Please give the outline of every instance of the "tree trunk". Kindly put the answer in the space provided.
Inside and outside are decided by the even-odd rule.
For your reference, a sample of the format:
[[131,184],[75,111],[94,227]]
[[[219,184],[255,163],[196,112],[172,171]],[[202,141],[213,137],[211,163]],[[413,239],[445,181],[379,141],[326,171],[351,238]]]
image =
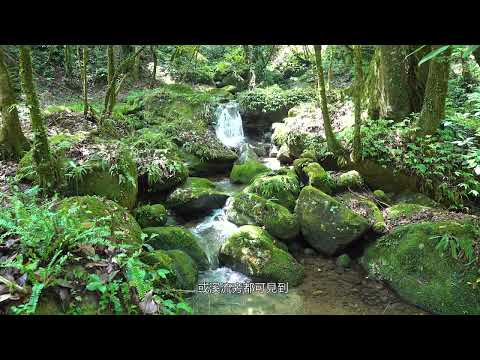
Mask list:
[[380,116],[398,121],[402,120],[411,113],[409,94],[409,88],[407,72],[407,66],[405,60],[406,54],[405,47],[397,45],[379,45],[380,63],[379,80],[380,96],[379,100],[380,110]]
[[325,84],[321,54],[321,45],[314,45],[314,48],[316,61],[318,76],[318,84],[320,95],[321,108],[323,117],[324,127],[327,144],[328,148],[334,155],[338,155],[341,151],[340,145],[333,132],[330,116],[328,111],[326,93],[325,88]]
[[[431,134],[436,132],[441,121],[445,115],[445,106],[448,87],[449,69],[449,59],[451,51],[449,48],[448,50],[430,60],[429,69],[424,101],[419,120],[419,125],[420,129],[419,133],[424,135]],[[440,45],[432,45],[432,51],[440,47]]]
[[11,85],[11,82],[7,68],[4,61],[4,55],[3,50],[0,46],[0,112],[2,116],[2,127],[0,131],[0,154],[3,159],[12,160],[19,160],[25,151],[29,150],[29,143],[22,131],[17,110],[14,90]]
[[88,115],[89,106],[88,103],[88,79],[87,75],[88,53],[88,47],[84,46],[82,50],[82,77],[83,93],[84,115],[86,118]]
[[71,77],[73,73],[73,68],[72,55],[71,46],[69,45],[64,45],[64,60],[65,74],[67,78],[71,78]]
[[478,65],[480,66],[480,48],[477,48],[473,53],[475,59]]
[[355,115],[354,132],[353,146],[352,157],[354,162],[359,162],[361,159],[361,132],[360,134],[361,126],[361,104],[363,88],[363,75],[361,45],[354,45],[353,51],[354,61],[355,74],[354,93],[354,111]]
[[157,63],[157,57],[156,50],[153,44],[152,46],[151,44],[150,48],[153,60],[153,67],[152,76],[150,84],[150,88],[153,88],[155,83],[156,83],[156,79]]
[[[108,74],[107,72],[107,89],[114,85],[112,83],[114,78],[115,68],[114,49],[113,45],[108,45],[107,50]],[[111,91],[110,96],[109,103],[111,102],[115,103],[115,93]]]
[[46,190],[50,190],[59,184],[59,172],[55,162],[52,158],[49,147],[46,129],[42,119],[38,100],[33,79],[30,46],[20,46],[20,74],[23,91],[26,96],[26,102],[30,112],[31,125],[34,136],[32,158],[37,173],[39,185]]
[[[140,56],[136,56],[138,57],[135,57],[133,68],[133,74],[132,72],[133,78],[136,82],[137,81],[140,79],[140,67],[141,63],[140,60]],[[138,46],[134,46],[136,52],[137,51],[139,47]]]

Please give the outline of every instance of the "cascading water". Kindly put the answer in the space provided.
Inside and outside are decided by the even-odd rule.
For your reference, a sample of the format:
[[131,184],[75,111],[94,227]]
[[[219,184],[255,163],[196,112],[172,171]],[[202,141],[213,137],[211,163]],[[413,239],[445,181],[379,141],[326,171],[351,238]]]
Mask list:
[[238,102],[228,102],[230,103],[220,104],[216,111],[216,135],[218,138],[225,146],[233,148],[238,148],[245,140],[241,115],[240,115]]

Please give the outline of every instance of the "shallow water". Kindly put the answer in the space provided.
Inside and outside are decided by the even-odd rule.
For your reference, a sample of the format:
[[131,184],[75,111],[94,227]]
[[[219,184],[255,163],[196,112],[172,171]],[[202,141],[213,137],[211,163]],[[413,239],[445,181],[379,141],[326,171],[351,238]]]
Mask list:
[[[239,294],[231,293],[198,293],[190,300],[194,315],[247,315],[304,314],[304,304],[303,297],[299,295],[295,289],[289,289],[288,293],[277,294],[273,294],[265,292],[259,292]],[[216,283],[243,284],[250,283],[251,279],[242,274],[225,267],[221,267],[214,270],[209,270],[201,273],[199,277],[199,284],[206,283]]]

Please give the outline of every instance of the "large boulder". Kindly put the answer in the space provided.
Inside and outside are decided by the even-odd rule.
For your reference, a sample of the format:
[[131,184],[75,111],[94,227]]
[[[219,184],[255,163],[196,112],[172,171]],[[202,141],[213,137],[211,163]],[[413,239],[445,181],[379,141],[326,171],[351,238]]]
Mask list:
[[[431,312],[441,314],[480,314],[480,290],[476,285],[478,281],[478,264],[476,239],[478,238],[478,224],[474,224],[467,220],[454,221],[426,222],[400,226],[381,238],[375,243],[368,247],[360,261],[362,265],[372,278],[384,281],[400,295],[405,300]],[[470,253],[472,259],[465,254]]]
[[298,199],[295,211],[297,215],[301,231],[306,241],[317,250],[329,255],[337,254],[363,235],[370,227],[368,220],[358,215],[337,200],[317,189],[311,186],[306,186],[302,190]]
[[299,235],[299,227],[297,219],[295,215],[290,213],[288,209],[272,201],[266,199],[256,194],[244,191],[229,199],[227,203],[226,211],[228,220],[238,225],[255,225],[264,227],[271,235],[282,240],[291,240],[295,238]]
[[[130,210],[136,205],[138,190],[138,180],[137,169],[130,150],[122,144],[115,141],[109,141],[80,134],[74,136],[70,135],[60,134],[49,137],[49,142],[54,159],[56,159],[60,174],[64,176],[63,180],[64,184],[61,190],[66,196],[79,195],[98,195],[114,201]],[[18,180],[36,181],[37,177],[33,164],[32,149],[24,155],[19,164],[16,175]]]
[[199,214],[206,213],[214,209],[223,207],[229,195],[217,190],[214,183],[207,179],[202,178],[190,177],[183,185],[175,189],[167,198],[166,205],[177,213],[184,215]]
[[165,207],[161,204],[154,204],[150,205],[143,205],[136,208],[133,213],[138,223],[142,228],[158,226],[162,226],[166,224],[168,215]]
[[333,181],[328,173],[321,165],[310,158],[299,158],[294,161],[293,164],[295,171],[303,183],[309,185],[313,186],[326,193],[331,195],[332,189]]
[[153,270],[164,269],[170,271],[171,275],[167,276],[167,278],[171,279],[175,288],[186,290],[193,290],[198,282],[198,267],[192,258],[183,251],[179,250],[157,250],[145,253],[141,259],[142,262],[150,266]]
[[190,232],[180,227],[174,226],[168,226],[164,227],[154,227],[144,228],[143,231],[148,237],[145,242],[155,249],[168,250],[181,250],[190,256],[197,264],[200,270],[208,269],[209,265],[207,256],[200,246],[196,237]]
[[386,230],[386,225],[384,217],[382,212],[375,202],[365,194],[359,194],[350,192],[346,192],[338,196],[337,199],[357,214],[365,218],[369,221],[371,226],[374,231],[381,234]]
[[361,189],[364,183],[363,179],[359,172],[355,171],[356,170],[352,170],[347,172],[338,174],[333,180],[334,182],[334,187],[336,191],[355,190]]
[[294,173],[291,172],[285,175],[273,173],[271,174],[261,175],[255,178],[245,191],[251,192],[256,194],[283,206],[293,212],[295,207],[296,201],[300,192],[300,184],[298,178]]
[[86,228],[94,226],[104,226],[111,230],[111,234],[110,241],[117,243],[138,246],[142,245],[142,232],[140,227],[131,214],[124,208],[110,200],[95,196],[77,196],[63,199],[57,205],[57,211],[62,212],[76,218],[78,221],[83,222]]
[[241,227],[238,231],[229,237],[221,247],[219,255],[219,259],[221,263],[249,276],[258,281],[287,283],[291,286],[296,286],[300,284],[304,277],[304,268],[287,252],[278,247],[276,242],[267,232],[256,226],[247,225]]
[[268,172],[271,170],[260,162],[254,159],[245,161],[243,164],[236,164],[234,165],[230,174],[230,178],[233,183],[244,184],[248,184],[258,175],[262,173]]

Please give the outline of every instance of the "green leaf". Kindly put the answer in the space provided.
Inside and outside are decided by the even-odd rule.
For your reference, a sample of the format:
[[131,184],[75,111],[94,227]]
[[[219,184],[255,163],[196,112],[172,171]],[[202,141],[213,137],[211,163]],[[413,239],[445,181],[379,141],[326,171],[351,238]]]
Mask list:
[[464,53],[463,52],[463,57],[466,59],[476,50],[480,47],[480,45],[469,45],[466,49]]
[[448,49],[449,49],[451,45],[446,45],[432,51],[420,60],[418,64],[419,66],[442,53]]

